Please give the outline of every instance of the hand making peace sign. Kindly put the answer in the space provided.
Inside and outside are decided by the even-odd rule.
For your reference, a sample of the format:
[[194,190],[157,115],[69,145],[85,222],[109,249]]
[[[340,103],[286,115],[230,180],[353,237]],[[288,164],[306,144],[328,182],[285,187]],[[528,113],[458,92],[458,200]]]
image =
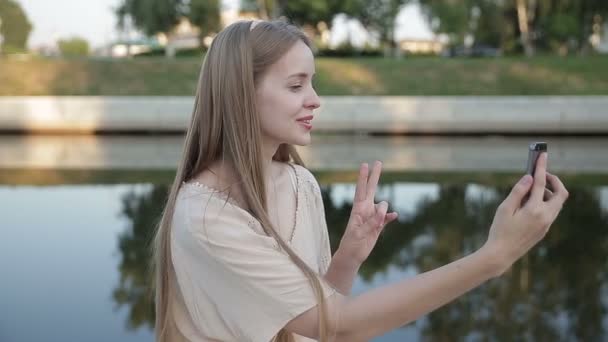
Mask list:
[[367,163],[362,164],[360,168],[351,214],[344,234],[341,240],[339,248],[343,254],[349,257],[351,261],[361,264],[366,260],[376,243],[379,236],[386,224],[390,223],[396,219],[398,215],[396,212],[387,213],[388,207],[388,203],[384,201],[378,203],[374,203],[374,198],[382,167],[382,163],[377,160],[374,164],[371,174],[369,174],[369,168]]

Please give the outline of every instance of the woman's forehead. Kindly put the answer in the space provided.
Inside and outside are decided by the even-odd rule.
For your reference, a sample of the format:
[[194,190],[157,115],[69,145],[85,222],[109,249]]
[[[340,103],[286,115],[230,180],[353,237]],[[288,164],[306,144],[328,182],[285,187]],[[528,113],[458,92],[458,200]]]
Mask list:
[[295,77],[301,77],[306,75],[309,77],[315,72],[314,59],[312,52],[308,46],[299,40],[298,42],[288,50],[286,54],[281,57],[277,62],[270,66],[268,73],[272,74],[276,77],[288,78]]

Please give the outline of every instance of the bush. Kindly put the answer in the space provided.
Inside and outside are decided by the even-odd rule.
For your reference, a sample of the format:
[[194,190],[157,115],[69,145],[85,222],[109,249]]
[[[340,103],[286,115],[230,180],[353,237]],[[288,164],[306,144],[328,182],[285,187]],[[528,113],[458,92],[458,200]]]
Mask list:
[[[176,58],[187,57],[195,57],[199,58],[203,56],[205,52],[205,50],[201,48],[194,48],[190,49],[181,49],[176,51],[175,56]],[[164,46],[159,48],[153,48],[152,50],[134,55],[133,57],[137,58],[142,57],[154,57],[165,56],[166,52]]]
[[152,48],[151,50],[144,52],[138,53],[131,56],[135,58],[144,57],[154,57],[165,56],[165,49],[162,47],[158,48]]
[[374,48],[368,45],[366,45],[363,49],[359,49],[355,47],[347,41],[339,45],[333,49],[326,46],[318,48],[316,55],[318,56],[331,57],[363,57],[378,56],[382,56],[382,51],[378,48]]
[[58,47],[62,56],[67,57],[74,57],[87,56],[89,53],[89,45],[87,41],[81,38],[75,37],[68,39],[62,39],[57,42]]

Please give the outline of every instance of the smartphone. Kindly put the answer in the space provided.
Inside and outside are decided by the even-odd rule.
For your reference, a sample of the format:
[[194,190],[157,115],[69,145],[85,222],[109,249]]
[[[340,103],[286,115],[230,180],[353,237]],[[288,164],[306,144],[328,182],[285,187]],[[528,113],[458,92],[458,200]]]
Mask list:
[[[526,173],[529,174],[533,177],[535,172],[538,158],[542,152],[547,152],[547,142],[534,142],[530,143],[528,151],[528,159],[526,169]],[[530,192],[524,196],[522,203],[522,207],[529,200]],[[548,200],[548,194],[545,189],[544,200]]]
[[547,151],[547,142],[534,142],[529,145],[528,155],[528,159],[526,169],[526,173],[534,176],[535,171],[538,158],[540,154]]

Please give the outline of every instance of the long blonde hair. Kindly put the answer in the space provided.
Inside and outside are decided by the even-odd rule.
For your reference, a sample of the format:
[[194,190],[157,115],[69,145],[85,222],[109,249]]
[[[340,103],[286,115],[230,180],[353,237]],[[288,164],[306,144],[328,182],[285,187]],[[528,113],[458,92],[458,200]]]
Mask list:
[[[255,98],[255,86],[269,66],[276,62],[297,42],[301,41],[310,47],[310,41],[297,27],[281,21],[257,22],[251,29],[252,21],[234,23],[223,30],[216,36],[204,59],[198,83],[192,117],[187,131],[181,159],[161,218],[154,235],[152,264],[154,277],[156,319],[155,324],[156,341],[168,342],[174,325],[171,309],[171,300],[174,289],[170,280],[174,273],[171,257],[170,241],[171,225],[177,194],[182,182],[187,181],[207,168],[216,160],[229,161],[240,177],[241,191],[250,212],[261,224],[267,235],[272,236],[309,280],[320,308],[318,325],[320,340],[327,341],[329,332],[328,313],[319,275],[297,256],[280,236],[270,221],[266,205],[266,191],[262,157],[261,132]],[[285,162],[290,160],[302,166],[303,162],[292,145],[282,144],[274,156],[274,160]],[[294,341],[294,336],[283,329],[275,337],[276,342]]]

